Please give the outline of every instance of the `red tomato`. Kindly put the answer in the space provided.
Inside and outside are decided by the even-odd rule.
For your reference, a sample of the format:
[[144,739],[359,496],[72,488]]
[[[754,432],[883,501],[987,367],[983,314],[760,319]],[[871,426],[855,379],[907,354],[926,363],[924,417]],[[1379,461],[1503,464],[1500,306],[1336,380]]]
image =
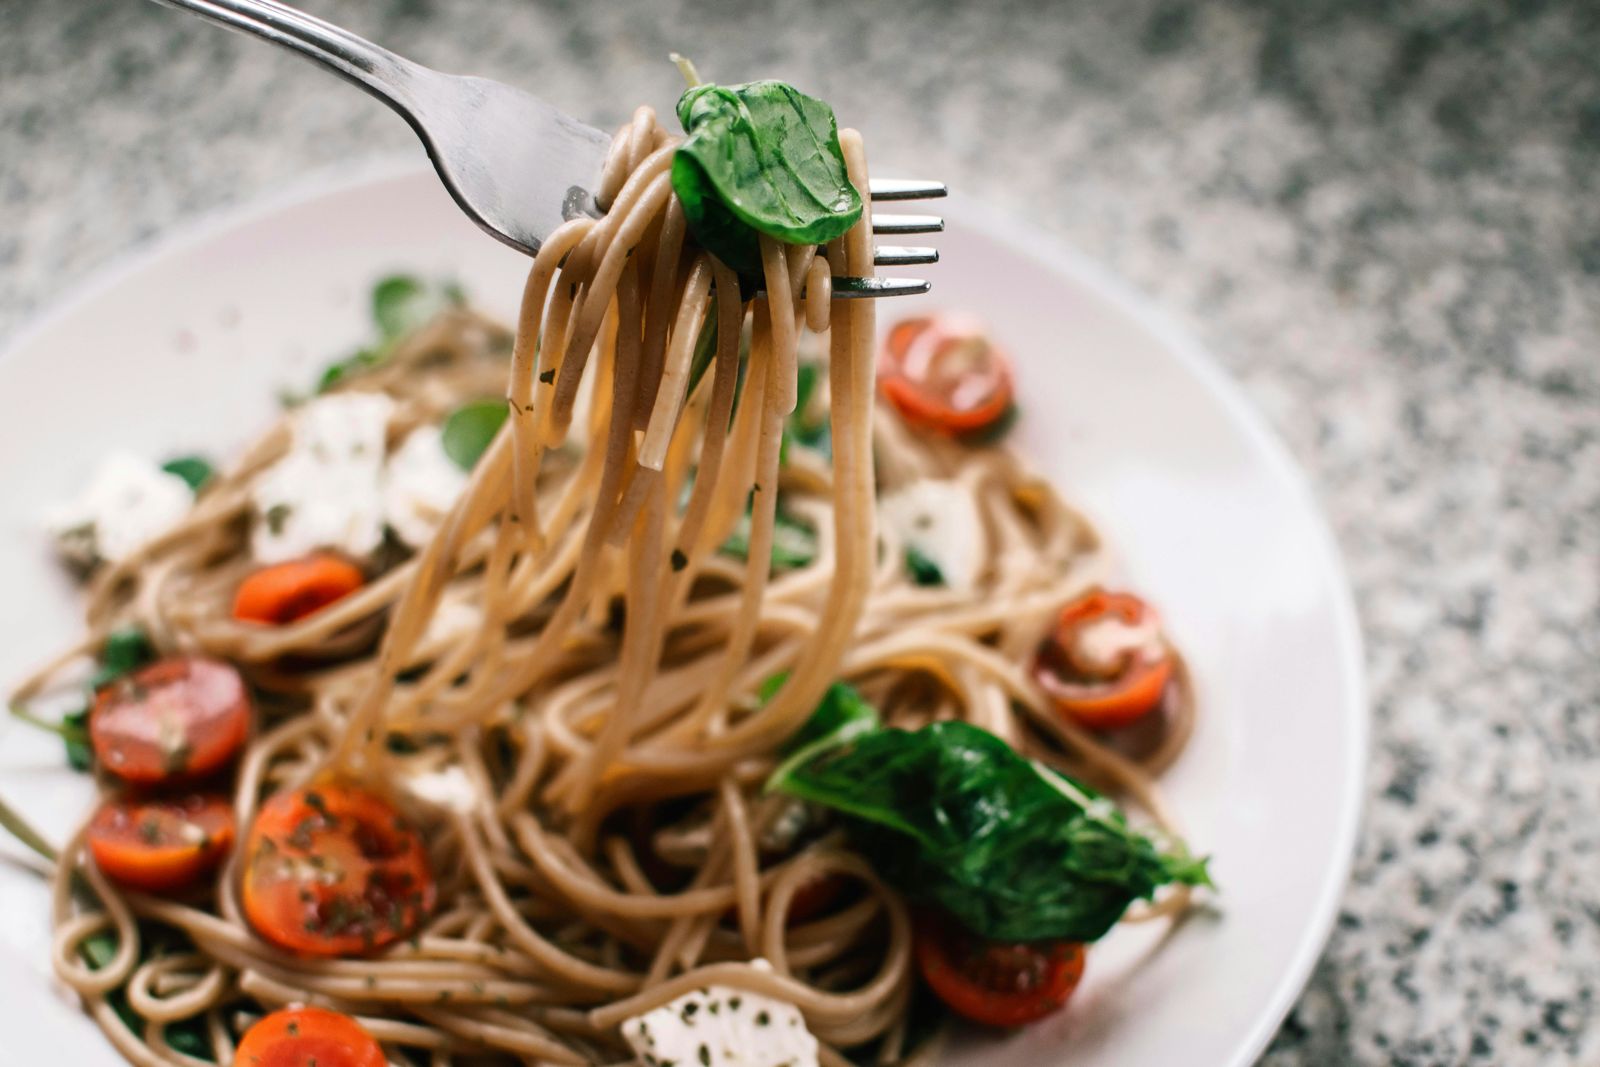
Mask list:
[[878,383],[883,394],[907,420],[926,429],[953,435],[979,434],[1005,419],[1014,402],[1013,374],[1009,358],[972,325],[947,318],[925,317],[904,320],[891,329],[878,364]]
[[1158,616],[1145,602],[1133,595],[1093,590],[1064,606],[1053,630],[1040,647],[1034,666],[1035,681],[1050,695],[1061,712],[1087,728],[1103,730],[1129,726],[1159,706],[1171,680],[1174,668],[1171,654],[1161,637]]
[[108,878],[122,885],[159,894],[188,888],[215,869],[234,843],[235,821],[231,801],[221,794],[192,794],[177,798],[145,801],[113,797],[103,802],[87,827],[86,844],[95,863]]
[[918,924],[914,947],[920,973],[933,991],[949,1008],[971,1021],[991,1027],[1017,1027],[1037,1020],[1058,1010],[1069,998],[1082,976],[1085,954],[1082,944],[1064,941],[1021,943],[988,942],[959,930],[951,921],[926,920]]
[[232,1067],[386,1067],[386,1060],[377,1041],[350,1016],[317,1007],[298,1007],[277,1011],[257,1021],[245,1034],[237,1048]]
[[240,585],[236,593],[232,614],[237,620],[274,625],[288,624],[310,615],[360,588],[365,582],[363,573],[356,565],[341,557],[325,553],[318,553],[303,558],[265,567],[251,573]]
[[247,920],[261,937],[285,949],[308,956],[329,957],[367,953],[409,936],[435,904],[436,888],[421,838],[385,799],[357,787],[329,784],[274,795],[263,805],[246,840],[242,901]]
[[250,698],[238,670],[225,662],[197,656],[168,657],[111,683],[97,692],[89,723],[91,743],[100,766],[128,782],[149,785],[202,776],[220,768],[233,759],[247,738],[252,715]]

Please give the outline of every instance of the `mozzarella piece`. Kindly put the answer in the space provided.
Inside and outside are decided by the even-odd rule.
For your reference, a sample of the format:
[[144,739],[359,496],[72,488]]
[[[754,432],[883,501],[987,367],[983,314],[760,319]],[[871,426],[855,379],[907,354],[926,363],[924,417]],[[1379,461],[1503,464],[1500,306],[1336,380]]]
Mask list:
[[[817,1067],[819,1053],[816,1039],[806,1028],[799,1009],[789,1003],[751,992],[718,985],[685,995],[621,1024],[621,1032],[644,1067],[747,1067]],[[771,970],[766,960],[754,960],[753,968]]]
[[418,550],[427,543],[466,487],[468,475],[444,452],[441,428],[436,425],[422,425],[412,432],[388,460],[383,487],[384,519],[403,543]]
[[879,519],[907,546],[914,549],[937,566],[946,586],[955,591],[968,592],[974,588],[985,553],[985,531],[971,491],[957,482],[948,480],[918,479],[886,495],[879,502]]
[[1073,657],[1086,668],[1108,672],[1115,671],[1126,653],[1136,653],[1143,657],[1158,657],[1163,651],[1159,623],[1153,611],[1146,611],[1139,624],[1130,624],[1115,616],[1101,616],[1077,628],[1074,639]]
[[44,519],[61,555],[72,563],[87,568],[100,561],[117,562],[178,523],[189,512],[194,495],[183,479],[132,453],[118,450],[105,457],[78,499],[53,508]]
[[477,791],[471,779],[463,768],[453,765],[436,770],[414,773],[403,779],[408,789],[419,798],[464,814],[472,813],[477,802]]
[[290,451],[262,475],[251,493],[258,513],[251,546],[256,559],[267,564],[297,558],[318,549],[336,549],[358,558],[371,554],[381,544],[384,528],[382,481],[387,425],[395,407],[391,397],[377,393],[349,392],[329,395],[310,401],[294,414]]

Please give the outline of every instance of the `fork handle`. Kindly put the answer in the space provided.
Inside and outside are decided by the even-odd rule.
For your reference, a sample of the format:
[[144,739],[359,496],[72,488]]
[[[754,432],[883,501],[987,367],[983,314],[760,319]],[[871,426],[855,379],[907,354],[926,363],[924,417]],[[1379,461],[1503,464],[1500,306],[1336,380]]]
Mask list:
[[227,28],[246,33],[298,53],[364,89],[409,119],[415,98],[411,85],[425,69],[359,36],[276,0],[155,0],[161,4],[190,12]]

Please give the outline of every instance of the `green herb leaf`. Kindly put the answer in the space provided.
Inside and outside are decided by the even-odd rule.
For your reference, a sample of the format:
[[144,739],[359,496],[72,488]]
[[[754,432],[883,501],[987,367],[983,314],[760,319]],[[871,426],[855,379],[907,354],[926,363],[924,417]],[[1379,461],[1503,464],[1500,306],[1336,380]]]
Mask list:
[[214,466],[204,457],[197,455],[186,455],[173,458],[162,465],[162,471],[181,477],[196,494],[215,474]]
[[391,341],[410,333],[450,307],[459,306],[465,301],[460,285],[449,281],[433,285],[413,275],[391,275],[375,283],[371,298],[372,318],[383,340]]
[[349,379],[388,360],[397,341],[449,308],[463,306],[466,296],[460,285],[452,280],[428,282],[411,275],[390,275],[375,283],[371,296],[371,315],[378,334],[376,341],[327,366],[317,380],[313,393],[320,394]]
[[475,401],[462,406],[449,415],[442,427],[442,446],[451,459],[464,470],[471,471],[492,442],[508,417],[509,410],[505,399]]
[[1196,860],[1179,845],[1163,853],[1151,839],[1132,830],[1109,800],[1017,754],[999,738],[969,723],[939,722],[914,732],[896,729],[842,731],[842,737],[826,738],[793,757],[769,779],[769,787],[848,815],[855,843],[886,879],[917,899],[940,906],[981,937],[1005,941],[1060,939],[1089,942],[1104,935],[1135,899],[1149,899],[1157,888],[1168,883],[1210,884],[1203,860]]
[[99,666],[90,679],[90,690],[97,690],[125,675],[151,662],[155,657],[154,651],[142,629],[135,626],[112,631],[107,637],[99,658]]
[[796,385],[796,407],[785,422],[781,444],[780,461],[786,464],[791,445],[800,445],[820,453],[830,459],[832,455],[831,427],[826,410],[813,403],[824,369],[819,363],[803,362],[797,366]]
[[88,729],[89,709],[85,709],[66,715],[61,720],[63,729],[62,734],[66,757],[69,767],[80,772],[87,772],[92,769],[94,761],[93,749],[89,737]]
[[64,715],[57,721],[46,720],[36,715],[21,705],[14,704],[9,707],[12,715],[20,720],[38,728],[55,734],[63,740],[68,764],[75,770],[88,771],[93,764],[93,755],[88,730],[88,708]]
[[907,545],[904,551],[905,566],[914,583],[919,586],[938,586],[946,584],[941,570],[935,562],[914,546]]
[[[816,533],[810,526],[780,510],[776,513],[771,551],[771,564],[773,569],[796,569],[809,565],[816,557],[819,548]],[[747,559],[749,554],[751,527],[750,515],[746,513],[736,523],[728,538],[721,547],[721,553],[741,559]]]
[[849,181],[832,108],[782,82],[760,81],[731,86],[704,84],[689,88],[678,101],[677,113],[687,135],[674,156],[671,181],[699,244],[741,274],[759,276],[761,270],[756,235],[758,231],[793,244],[820,244],[842,235],[862,214],[861,196]]
[[[882,728],[877,710],[863,698],[855,688],[843,682],[834,682],[803,726],[787,741],[782,750],[788,756],[769,778],[768,789],[819,754],[839,747],[858,737]],[[763,704],[774,695],[788,677],[788,672],[782,672],[763,683],[761,697]]]

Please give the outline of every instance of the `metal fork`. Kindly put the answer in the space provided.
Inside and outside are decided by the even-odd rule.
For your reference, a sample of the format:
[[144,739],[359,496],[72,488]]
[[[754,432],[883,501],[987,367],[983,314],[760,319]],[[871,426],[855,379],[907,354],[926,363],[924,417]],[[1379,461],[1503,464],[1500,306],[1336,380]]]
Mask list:
[[[410,61],[332,24],[276,0],[156,0],[297,52],[371,93],[401,115],[421,139],[441,180],[457,203],[484,231],[531,256],[560,224],[580,214],[598,215],[594,194],[611,136],[568,116],[522,90],[486,78],[446,74]],[[930,283],[920,279],[843,277],[833,279],[833,294],[842,297],[878,297],[926,292]],[[869,188],[873,201],[902,201],[945,196],[944,185],[928,181],[874,180]],[[873,214],[874,233],[898,235],[941,231],[944,223],[938,216]],[[875,248],[876,265],[911,265],[937,262],[936,248],[887,246]]]

